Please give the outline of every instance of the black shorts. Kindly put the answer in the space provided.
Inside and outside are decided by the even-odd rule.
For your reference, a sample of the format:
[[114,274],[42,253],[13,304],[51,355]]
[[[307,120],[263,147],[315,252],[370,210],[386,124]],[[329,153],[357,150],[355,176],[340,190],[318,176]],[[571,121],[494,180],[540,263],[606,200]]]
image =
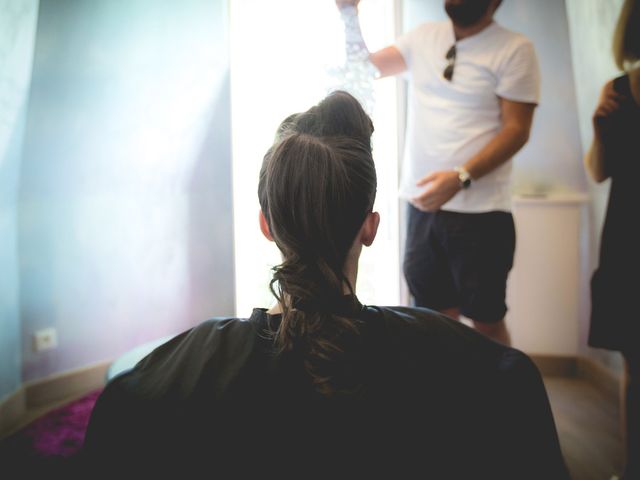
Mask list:
[[495,211],[484,213],[462,213],[447,211],[423,212],[409,205],[408,227],[404,263],[405,277],[416,305],[439,310],[459,308],[461,314],[475,321],[490,323],[502,320],[507,310],[505,299],[508,274],[512,267],[515,248],[515,228],[511,212]]

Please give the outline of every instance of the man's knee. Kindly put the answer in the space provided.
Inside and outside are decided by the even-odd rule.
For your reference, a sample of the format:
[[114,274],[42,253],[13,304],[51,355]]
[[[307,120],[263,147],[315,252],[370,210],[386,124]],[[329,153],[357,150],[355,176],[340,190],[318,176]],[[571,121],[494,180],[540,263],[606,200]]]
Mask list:
[[491,336],[498,333],[502,332],[506,330],[506,323],[504,319],[497,322],[490,322],[492,323],[485,322],[473,321],[475,329],[487,335]]

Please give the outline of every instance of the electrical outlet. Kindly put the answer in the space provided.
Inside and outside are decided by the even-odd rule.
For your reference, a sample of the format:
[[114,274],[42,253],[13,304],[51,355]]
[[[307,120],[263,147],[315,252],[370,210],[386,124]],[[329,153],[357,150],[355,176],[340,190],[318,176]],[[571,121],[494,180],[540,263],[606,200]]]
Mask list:
[[40,352],[46,350],[52,349],[57,347],[57,333],[55,328],[51,327],[37,331],[33,334],[33,348],[34,352]]

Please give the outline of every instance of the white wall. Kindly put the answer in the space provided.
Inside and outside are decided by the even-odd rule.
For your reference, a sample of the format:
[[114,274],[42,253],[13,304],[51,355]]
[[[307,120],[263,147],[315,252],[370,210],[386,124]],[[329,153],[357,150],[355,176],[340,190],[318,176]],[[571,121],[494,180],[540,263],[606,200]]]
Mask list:
[[38,0],[0,0],[0,401],[19,387],[21,382],[21,360],[19,290],[19,280],[17,232],[19,175],[23,135],[37,19]]
[[[233,313],[233,247],[232,243],[227,16],[226,0],[187,0],[179,2],[148,0],[123,1],[41,0],[19,193],[20,294],[24,382],[112,358],[143,341],[178,332],[209,317]],[[49,325],[57,329],[59,348],[44,352],[31,352],[31,334]]]

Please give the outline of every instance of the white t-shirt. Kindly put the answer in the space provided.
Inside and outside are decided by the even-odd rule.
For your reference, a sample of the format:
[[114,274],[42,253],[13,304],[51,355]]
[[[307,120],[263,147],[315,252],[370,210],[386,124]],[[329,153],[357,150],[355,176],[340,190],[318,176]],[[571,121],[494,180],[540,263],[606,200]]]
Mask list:
[[[499,98],[526,103],[538,103],[540,84],[539,68],[533,44],[524,36],[506,29],[494,22],[480,32],[457,42],[453,79],[451,83],[442,76],[448,62],[445,55],[455,41],[452,22],[425,23],[398,39],[396,45],[407,63],[410,83],[407,135],[399,196],[408,200],[423,192],[425,187],[417,187],[416,182],[432,171],[450,170],[457,166],[462,166],[494,137],[501,127]],[[474,181],[470,188],[458,192],[442,209],[463,212],[509,211],[511,207],[511,159],[488,174]]]

